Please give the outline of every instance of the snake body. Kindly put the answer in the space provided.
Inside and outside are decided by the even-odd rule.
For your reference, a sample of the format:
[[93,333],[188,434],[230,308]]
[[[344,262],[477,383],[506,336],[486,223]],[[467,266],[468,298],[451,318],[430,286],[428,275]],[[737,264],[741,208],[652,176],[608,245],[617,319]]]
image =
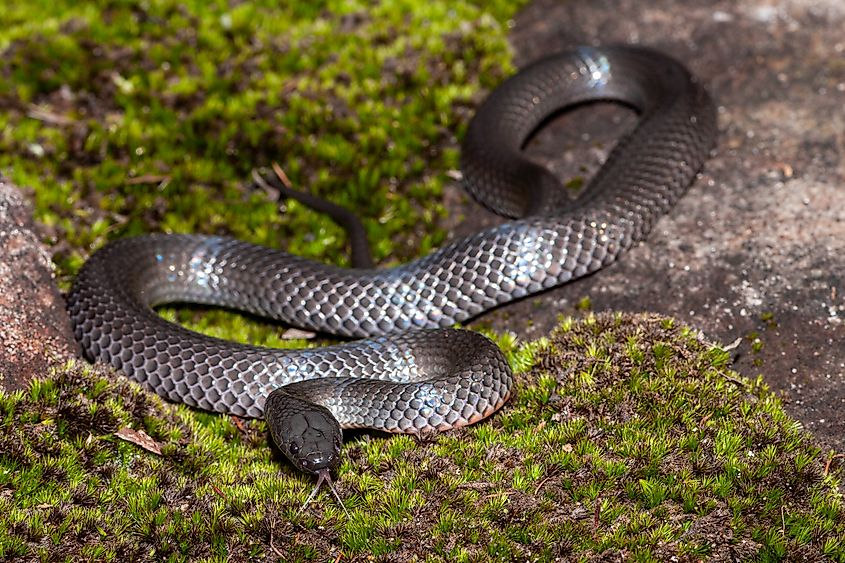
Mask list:
[[[274,439],[297,467],[316,473],[337,466],[341,428],[364,427],[397,432],[419,432],[470,424],[496,411],[509,397],[513,378],[501,351],[490,340],[473,332],[442,328],[471,318],[491,308],[597,271],[645,236],[684,192],[705,160],[715,136],[715,110],[707,94],[680,63],[652,50],[630,47],[581,48],[536,62],[501,84],[480,107],[468,129],[462,152],[462,169],[468,190],[480,203],[512,220],[451,243],[420,259],[390,269],[345,269],[229,238],[215,236],[158,234],[114,241],[92,255],[80,271],[67,301],[76,335],[88,358],[106,361],[167,399],[222,413],[267,418]],[[559,181],[546,169],[526,158],[521,149],[534,130],[560,109],[595,100],[614,100],[634,108],[641,116],[636,127],[619,142],[578,200],[569,202]],[[204,336],[163,320],[151,307],[168,302],[191,302],[234,308],[320,332],[367,339],[322,348],[291,351],[255,347]]]

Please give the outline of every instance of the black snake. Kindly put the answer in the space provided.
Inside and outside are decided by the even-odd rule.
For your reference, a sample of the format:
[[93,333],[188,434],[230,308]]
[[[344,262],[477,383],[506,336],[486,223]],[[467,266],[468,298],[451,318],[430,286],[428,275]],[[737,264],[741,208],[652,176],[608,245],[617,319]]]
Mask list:
[[[338,463],[342,428],[364,427],[396,432],[420,432],[470,424],[495,412],[510,396],[513,376],[502,353],[490,340],[474,332],[445,328],[497,306],[597,271],[645,236],[684,192],[707,157],[716,133],[715,110],[706,92],[678,62],[657,52],[636,47],[584,48],[538,61],[501,84],[478,109],[463,143],[462,168],[468,190],[485,206],[513,220],[446,245],[426,257],[389,269],[344,269],[233,239],[213,236],[160,234],[114,241],[95,253],[80,271],[67,301],[76,335],[89,359],[106,361],[165,398],[209,410],[249,417],[266,417],[274,440],[296,467],[325,477]],[[521,149],[534,130],[560,109],[595,100],[614,100],[634,108],[641,116],[635,129],[619,141],[602,168],[574,202],[565,197],[561,184],[548,170],[526,158]],[[291,351],[253,347],[201,335],[163,320],[151,307],[170,302],[203,303],[238,309],[316,331],[366,339],[322,348]]]

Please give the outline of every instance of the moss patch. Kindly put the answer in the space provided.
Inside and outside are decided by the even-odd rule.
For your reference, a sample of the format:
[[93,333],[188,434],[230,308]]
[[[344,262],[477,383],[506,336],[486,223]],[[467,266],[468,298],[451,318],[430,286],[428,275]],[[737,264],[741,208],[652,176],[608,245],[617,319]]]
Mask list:
[[[297,188],[312,191],[360,214],[378,263],[389,264],[427,253],[443,240],[441,192],[449,171],[458,167],[458,141],[480,96],[511,71],[505,34],[508,20],[521,2],[392,0],[381,2],[323,0],[314,2],[138,0],[125,1],[13,0],[0,4],[0,168],[18,185],[32,190],[37,218],[54,253],[60,287],[65,290],[87,256],[107,241],[144,232],[192,232],[229,235],[332,263],[348,264],[345,234],[337,225],[297,203],[288,201],[280,215],[275,203],[251,185],[250,171],[278,161]],[[195,308],[183,311],[165,309],[163,314],[193,329],[236,340],[247,334],[254,344],[278,344],[278,327],[252,318]]]
[[250,170],[278,161],[296,186],[323,195],[362,214],[378,261],[400,260],[426,252],[443,239],[436,222],[444,211],[438,203],[446,172],[457,167],[457,141],[471,113],[475,93],[498,82],[509,69],[503,24],[519,4],[508,2],[432,2],[394,1],[382,2],[328,1],[281,4],[274,2],[185,2],[173,0],[114,2],[33,2],[29,0],[0,5],[0,165],[17,184],[33,189],[39,219],[48,229],[63,280],[74,273],[89,252],[109,239],[150,231],[224,233],[260,243],[284,246],[298,254],[344,263],[344,235],[338,227],[293,202],[280,220],[274,205],[249,187]]
[[[77,364],[21,393],[0,398],[0,556],[37,561],[51,558],[50,554],[98,559],[246,561],[255,559],[314,560],[545,561],[566,557],[581,561],[621,555],[640,560],[712,560],[845,559],[845,522],[837,469],[825,468],[827,460],[759,379],[751,382],[728,370],[728,354],[699,340],[694,332],[665,318],[602,315],[579,321],[568,320],[547,340],[519,346],[510,338],[499,339],[519,373],[515,399],[489,422],[430,438],[354,436],[345,446],[337,483],[350,519],[325,490],[302,514],[296,515],[313,482],[295,471],[267,444],[264,423],[240,421],[169,405],[110,374]],[[163,445],[159,457],[113,435],[121,427],[141,429]]]

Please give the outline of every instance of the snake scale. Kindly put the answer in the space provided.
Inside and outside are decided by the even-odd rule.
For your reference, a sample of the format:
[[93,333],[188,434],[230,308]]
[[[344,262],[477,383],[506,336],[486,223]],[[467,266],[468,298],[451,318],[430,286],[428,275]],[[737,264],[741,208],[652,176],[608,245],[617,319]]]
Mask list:
[[[393,432],[421,432],[471,424],[493,413],[510,398],[513,374],[496,344],[476,332],[446,328],[497,306],[573,280],[606,266],[645,235],[683,194],[706,159],[716,134],[715,108],[705,91],[678,61],[650,49],[621,47],[581,48],[531,63],[492,92],[471,121],[462,148],[462,169],[467,189],[480,203],[511,220],[451,243],[420,259],[388,269],[345,269],[229,238],[199,235],[157,234],[113,241],[93,254],[80,271],[68,297],[68,306],[77,339],[90,359],[107,362],[165,398],[199,408],[246,417],[266,417],[273,439],[297,468],[325,477],[339,462],[342,428],[366,427]],[[639,113],[638,125],[618,142],[601,169],[574,202],[565,196],[560,182],[546,169],[528,159],[521,150],[529,137],[543,122],[561,109],[596,100],[618,101]],[[170,302],[191,302],[237,309],[315,331],[365,339],[316,349],[280,350],[250,346],[201,335],[162,319],[152,307]]]

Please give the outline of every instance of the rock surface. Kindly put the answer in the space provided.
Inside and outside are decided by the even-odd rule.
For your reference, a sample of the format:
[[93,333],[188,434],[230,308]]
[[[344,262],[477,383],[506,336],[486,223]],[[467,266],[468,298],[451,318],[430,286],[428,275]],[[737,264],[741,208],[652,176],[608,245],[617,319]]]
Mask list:
[[[845,400],[845,289],[841,272],[845,263],[845,49],[845,4],[835,0],[731,1],[658,0],[647,4],[633,0],[570,2],[540,0],[529,5],[513,22],[512,37],[518,67],[542,55],[579,44],[641,43],[664,50],[687,64],[708,88],[719,106],[720,138],[698,181],[675,209],[660,221],[647,241],[598,274],[488,314],[478,321],[531,338],[551,329],[559,315],[576,313],[576,304],[588,296],[593,310],[653,311],[677,317],[725,345],[738,340],[736,369],[750,378],[761,373],[771,386],[786,393],[788,410],[829,447],[845,451],[845,419],[841,415]],[[601,163],[617,137],[636,121],[634,114],[609,103],[570,112],[554,120],[532,139],[527,149],[565,179],[580,175],[589,176]],[[453,193],[453,217],[463,212],[467,219],[452,228],[457,236],[497,221]]]
[[10,391],[24,388],[32,378],[46,375],[51,363],[64,361],[78,353],[62,298],[55,284],[50,255],[34,231],[31,206],[20,190],[0,175],[0,387]]

